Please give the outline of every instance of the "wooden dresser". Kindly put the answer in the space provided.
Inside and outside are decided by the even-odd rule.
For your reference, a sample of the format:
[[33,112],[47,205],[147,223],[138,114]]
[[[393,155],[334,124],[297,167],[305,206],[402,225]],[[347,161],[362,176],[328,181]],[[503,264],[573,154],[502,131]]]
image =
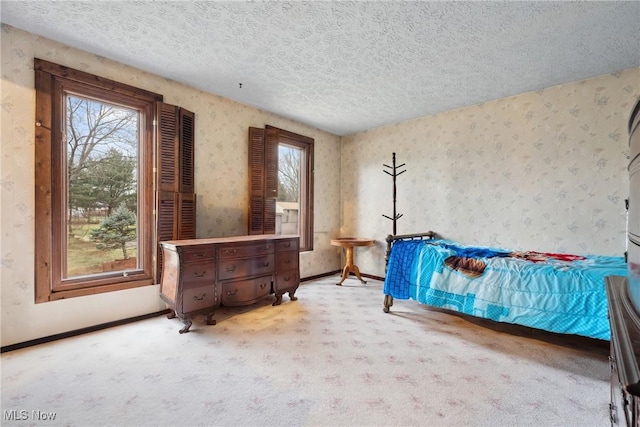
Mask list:
[[188,331],[195,316],[205,314],[207,324],[215,324],[213,317],[219,305],[230,306],[250,305],[272,294],[276,297],[273,305],[281,304],[283,293],[288,293],[291,301],[298,299],[294,295],[300,283],[299,264],[299,237],[270,234],[219,238],[179,240],[161,242],[164,264],[160,287],[160,296],[172,310],[168,317],[173,318],[177,316],[186,325],[178,332],[183,333]]
[[638,367],[638,361],[640,357],[640,318],[629,296],[626,278],[612,276],[607,278],[606,285],[610,315],[611,333],[611,349],[609,358],[611,371],[610,404],[610,418],[612,426],[638,426],[640,421],[640,371]]
[[611,349],[610,353],[611,383],[610,417],[612,426],[631,426],[636,427],[640,425],[640,263],[640,98],[632,111],[629,123],[630,145],[629,168],[630,180],[627,227],[627,247],[628,273],[627,277],[608,277],[606,283],[611,331]]

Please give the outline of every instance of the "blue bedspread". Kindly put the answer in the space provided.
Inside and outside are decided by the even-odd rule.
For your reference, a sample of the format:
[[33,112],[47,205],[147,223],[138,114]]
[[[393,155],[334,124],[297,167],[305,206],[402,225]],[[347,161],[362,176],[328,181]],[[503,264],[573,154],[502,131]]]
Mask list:
[[581,335],[606,340],[610,339],[604,278],[610,275],[627,276],[627,267],[623,257],[518,252],[499,248],[468,246],[445,240],[399,240],[394,243],[389,260],[384,286],[384,293],[398,299],[412,299],[424,304],[450,309],[478,317],[522,325],[554,332]]

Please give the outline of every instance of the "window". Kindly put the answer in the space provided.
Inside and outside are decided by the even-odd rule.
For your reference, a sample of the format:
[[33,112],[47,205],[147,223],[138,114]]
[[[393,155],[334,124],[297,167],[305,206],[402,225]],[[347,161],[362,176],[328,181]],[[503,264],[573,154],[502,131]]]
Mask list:
[[313,250],[313,139],[266,125],[265,129],[253,128],[249,129],[250,197],[249,234],[296,234],[300,236],[300,250],[305,251]]
[[153,284],[154,231],[153,126],[156,102],[162,100],[162,96],[41,60],[36,59],[36,210],[35,215],[36,231],[36,303],[46,301]]
[[309,142],[282,132],[278,141],[278,195],[276,205],[276,234],[296,234],[300,236],[301,250],[313,250],[313,211],[312,207],[313,193],[313,187],[311,183],[312,171],[312,161],[313,145]]

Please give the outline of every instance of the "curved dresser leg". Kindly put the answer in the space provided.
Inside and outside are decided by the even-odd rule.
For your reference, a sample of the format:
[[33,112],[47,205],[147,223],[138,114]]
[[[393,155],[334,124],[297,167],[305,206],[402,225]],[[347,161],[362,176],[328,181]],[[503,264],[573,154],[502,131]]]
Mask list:
[[282,295],[284,294],[277,294],[275,295],[276,299],[272,304],[272,306],[276,306],[281,304],[282,300]]
[[206,324],[209,325],[216,325],[216,321],[213,317],[215,313],[215,312],[210,312],[206,317]]
[[182,329],[179,330],[179,333],[182,334],[188,332],[190,327],[191,327],[192,323],[191,319],[190,319],[184,318],[186,319],[182,319],[182,320],[185,325]]

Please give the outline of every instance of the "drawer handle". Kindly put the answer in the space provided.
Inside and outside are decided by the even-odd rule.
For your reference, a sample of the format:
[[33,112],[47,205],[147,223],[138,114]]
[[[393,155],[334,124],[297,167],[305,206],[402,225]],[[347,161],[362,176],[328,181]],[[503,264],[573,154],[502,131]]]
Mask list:
[[237,249],[227,249],[226,248],[225,253],[229,255],[234,255],[238,252]]
[[288,281],[291,279],[289,278],[291,277],[287,276],[283,278],[284,281]]
[[204,253],[195,253],[195,257],[197,257],[201,258],[205,256],[207,254],[203,252]]
[[236,266],[234,265],[235,266],[228,267],[225,269],[229,272],[234,272],[236,270]]
[[261,283],[260,286],[261,289],[265,289],[267,285],[267,283]]
[[194,296],[193,299],[199,301],[205,300],[204,299],[206,295],[205,293],[204,293],[199,296]]
[[266,244],[265,247],[266,250],[270,250],[271,248],[271,244]]
[[227,291],[227,295],[230,296],[235,296],[237,294],[238,290],[237,288],[236,288],[233,293],[229,291]]
[[263,262],[263,267],[268,267],[270,263],[268,262]]
[[203,270],[202,273],[194,272],[194,276],[198,278],[200,278],[204,277],[204,276],[206,272],[206,270]]
[[291,247],[291,243],[289,242],[288,242],[284,244],[284,247],[288,248]]
[[286,264],[290,264],[291,262],[291,260],[289,259],[287,259],[283,262]]

